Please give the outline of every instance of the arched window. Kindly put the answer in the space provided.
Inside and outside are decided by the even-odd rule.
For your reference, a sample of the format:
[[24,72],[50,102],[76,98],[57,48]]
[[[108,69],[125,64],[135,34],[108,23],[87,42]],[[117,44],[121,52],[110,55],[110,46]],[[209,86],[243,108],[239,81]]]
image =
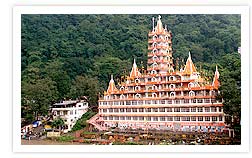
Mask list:
[[170,76],[169,79],[169,81],[175,81],[176,80],[175,76]]
[[158,80],[154,77],[152,77],[151,81],[154,82],[156,82]]
[[156,48],[152,50],[152,53],[155,54],[157,53],[157,49]]
[[157,47],[157,43],[155,41],[153,44],[153,47]]
[[171,92],[170,95],[170,97],[175,97],[175,92]]
[[157,74],[157,71],[156,70],[152,70],[151,73],[152,74]]
[[141,94],[138,94],[138,92],[135,96],[135,98],[141,98]]
[[141,90],[140,86],[136,86],[135,89],[136,90]]
[[169,51],[170,50],[166,49],[166,53],[170,54],[169,53]]
[[194,87],[194,83],[190,82],[188,85],[188,87]]
[[155,61],[152,66],[154,68],[158,67],[158,65]]
[[192,96],[195,96],[195,92],[194,91],[190,91],[189,94],[190,98]]
[[153,60],[155,61],[159,59],[158,58],[155,54],[155,56],[153,56]]
[[165,37],[166,42],[167,40],[168,42],[168,38],[169,39],[167,35]]
[[157,90],[157,86],[155,85],[153,85],[152,88],[152,90]]
[[155,98],[157,97],[157,94],[156,93],[152,93],[152,97]]
[[113,99],[117,99],[117,95],[115,95],[114,94]]
[[157,39],[157,35],[154,35],[153,38],[153,40],[156,40]]
[[125,95],[121,94],[120,97],[120,99],[125,99]]
[[170,83],[169,88],[174,89],[176,87],[175,84],[171,84]]
[[138,79],[135,79],[135,83],[140,83],[140,79],[136,78]]
[[122,86],[120,89],[120,91],[124,91],[124,87]]
[[171,68],[169,69],[169,73],[171,73],[175,71],[173,70],[175,69]]

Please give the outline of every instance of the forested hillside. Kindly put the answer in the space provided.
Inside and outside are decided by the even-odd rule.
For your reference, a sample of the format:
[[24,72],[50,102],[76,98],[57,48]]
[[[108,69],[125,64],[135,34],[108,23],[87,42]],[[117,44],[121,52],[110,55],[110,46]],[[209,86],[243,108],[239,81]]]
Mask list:
[[[147,57],[147,34],[152,28],[152,17],[157,17],[157,15],[65,15],[22,15],[22,87],[22,113],[24,117],[29,118],[42,114],[46,114],[49,106],[52,102],[69,97],[73,98],[83,95],[89,96],[89,101],[92,106],[97,105],[97,96],[105,90],[112,73],[117,82],[124,75],[129,73],[134,57],[139,67],[146,67]],[[236,52],[240,46],[241,40],[240,15],[162,15],[162,20],[163,24],[167,24],[168,29],[172,31],[173,37],[173,51],[174,63],[181,65],[183,60],[186,61],[189,51],[191,51],[192,58],[198,69],[204,71],[205,75],[213,76],[215,65],[219,66],[221,78],[224,83],[233,83],[234,88],[239,94],[240,78],[240,55]],[[223,97],[227,93],[222,93]]]

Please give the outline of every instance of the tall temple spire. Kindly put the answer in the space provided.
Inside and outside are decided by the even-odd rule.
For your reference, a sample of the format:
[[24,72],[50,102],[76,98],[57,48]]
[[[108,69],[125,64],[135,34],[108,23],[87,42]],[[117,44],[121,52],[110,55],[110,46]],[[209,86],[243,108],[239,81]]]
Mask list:
[[159,15],[158,17],[156,29],[157,32],[162,32],[163,30],[163,25],[161,21],[161,16]]
[[214,77],[212,85],[213,87],[218,88],[220,84],[219,83],[219,73],[217,65],[216,64],[216,68]]
[[191,54],[189,50],[188,57],[189,58],[191,59]]
[[[172,36],[166,25],[164,27],[161,20],[161,15],[157,15],[159,16],[151,20],[153,20],[153,29],[148,35],[149,38],[148,43],[148,48],[149,52],[148,53],[147,70],[148,74],[165,74],[169,72],[174,72],[172,56],[173,51],[172,50]],[[164,52],[166,53],[161,53]]]
[[140,74],[141,76],[141,74],[138,69],[136,63],[135,58],[134,60],[132,70],[131,69],[130,76],[131,78],[138,77]]
[[115,83],[113,79],[113,75],[111,75],[111,79],[109,83],[108,90],[107,88],[107,93],[112,93],[110,92],[118,91],[118,90],[115,85]]
[[196,69],[196,68],[193,63],[191,58],[191,54],[189,50],[189,55],[187,60],[186,63],[185,67],[183,72],[187,74],[193,74],[191,73],[197,72]]

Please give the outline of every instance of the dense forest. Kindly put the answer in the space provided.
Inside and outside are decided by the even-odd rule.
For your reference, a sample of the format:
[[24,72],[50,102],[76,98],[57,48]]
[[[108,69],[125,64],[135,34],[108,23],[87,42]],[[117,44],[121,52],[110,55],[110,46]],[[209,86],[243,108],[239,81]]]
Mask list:
[[[75,98],[83,95],[88,96],[88,100],[91,106],[96,106],[98,97],[107,87],[111,73],[118,83],[122,76],[129,74],[134,57],[139,67],[146,68],[147,56],[147,43],[148,33],[152,28],[152,17],[157,17],[157,15],[65,15],[30,15],[22,14],[21,32],[22,45],[21,52],[22,65],[21,69],[22,73],[21,79],[22,89],[22,117],[30,120],[39,115],[46,115],[49,107],[53,102],[59,101],[65,98]],[[241,44],[241,20],[240,15],[176,15],[162,15],[162,20],[163,24],[167,24],[168,29],[172,31],[173,53],[174,61],[176,67],[183,64],[186,60],[190,50],[194,62],[198,70],[205,76],[213,77],[215,68],[215,64],[219,66],[221,85],[221,89],[220,97],[224,98],[225,111],[231,115],[235,115],[240,116],[240,55],[237,51]]]

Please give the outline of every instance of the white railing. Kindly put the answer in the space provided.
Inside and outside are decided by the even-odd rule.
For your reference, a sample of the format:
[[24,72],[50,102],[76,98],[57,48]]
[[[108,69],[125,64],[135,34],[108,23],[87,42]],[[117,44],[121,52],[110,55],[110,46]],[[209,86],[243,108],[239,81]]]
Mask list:
[[[105,119],[103,119],[102,116],[100,120],[107,121],[116,121],[127,122],[129,121],[144,122],[148,121],[146,122],[193,122],[197,123],[206,122],[210,123],[214,122],[218,123],[222,123],[224,122],[223,117],[222,115],[222,120],[219,119],[219,117],[217,117],[217,120],[213,121],[211,116],[202,116],[203,120],[198,120],[198,118],[196,115],[196,119],[195,121],[191,119],[195,116],[193,116],[189,117],[189,120],[182,120],[184,119],[183,117],[185,116],[176,116],[177,117],[179,117],[179,120],[175,120],[175,117],[175,116],[170,116],[169,117],[172,117],[172,120],[168,119],[168,117],[150,117],[151,118],[144,117],[144,119],[143,120],[139,118],[139,116],[130,116],[130,119],[127,119],[126,116],[123,120],[116,116],[112,116],[112,118],[108,117]],[[206,117],[210,117],[210,120],[206,120]],[[133,118],[135,117],[135,119]]]
[[173,104],[179,104],[177,105],[186,104],[206,104],[223,103],[221,102],[220,102],[215,99],[184,99],[186,100],[180,99],[176,99],[172,100],[136,100],[118,101],[100,101],[99,104],[101,106],[114,105],[118,106],[123,105],[149,105],[162,104],[166,105]]
[[[183,111],[184,107],[170,107],[166,108],[160,107],[162,108],[155,107],[149,108],[151,107],[142,108],[144,107],[136,108],[132,108],[128,107],[130,108],[105,108],[100,111],[101,114],[121,114],[119,113],[128,114],[137,114],[135,113],[144,114],[168,114],[166,113],[175,114],[222,114],[223,112],[223,108],[221,107],[216,107],[216,110],[212,111],[213,110],[207,111],[204,109],[208,107],[199,107],[195,109],[194,107],[188,108],[186,108],[186,111]],[[198,111],[198,108],[201,108],[202,111]]]

